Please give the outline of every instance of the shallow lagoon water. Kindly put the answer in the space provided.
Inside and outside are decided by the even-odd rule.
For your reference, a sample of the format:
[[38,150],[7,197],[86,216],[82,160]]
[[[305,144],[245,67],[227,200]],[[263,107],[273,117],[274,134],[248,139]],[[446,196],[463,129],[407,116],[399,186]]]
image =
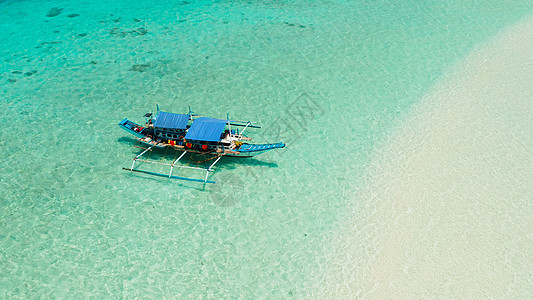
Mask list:
[[[277,297],[320,295],[315,288],[329,268],[332,238],[349,218],[362,223],[360,244],[372,251],[383,219],[369,220],[349,213],[354,205],[364,207],[370,199],[356,197],[376,148],[447,71],[485,40],[530,14],[532,7],[526,0],[504,5],[496,1],[464,4],[460,2],[434,3],[340,2],[189,2],[131,3],[3,1],[0,6],[1,13],[0,117],[9,124],[0,131],[1,251],[0,294],[10,297],[103,297],[114,295],[126,297],[193,296],[222,297]],[[165,110],[179,112],[191,105],[195,112],[216,117],[233,116],[261,122],[266,129],[255,132],[258,141],[287,141],[288,149],[245,162],[230,160],[219,164],[213,177],[220,185],[204,186],[126,173],[120,169],[128,166],[137,150],[116,124],[125,117],[141,122],[144,112],[153,111],[156,102]],[[284,121],[292,129],[277,130]],[[361,256],[362,267],[371,263]],[[296,107],[308,107],[298,115]]]

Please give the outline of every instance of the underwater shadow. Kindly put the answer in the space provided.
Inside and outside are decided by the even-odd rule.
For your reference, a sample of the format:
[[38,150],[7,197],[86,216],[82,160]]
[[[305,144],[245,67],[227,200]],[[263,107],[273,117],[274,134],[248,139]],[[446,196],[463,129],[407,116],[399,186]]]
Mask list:
[[156,176],[148,174],[134,172],[130,172],[123,170],[124,174],[140,179],[147,180],[156,184],[172,184],[173,186],[182,187],[199,191],[208,191],[208,187],[213,185],[213,183],[197,182],[184,181],[178,179],[166,178],[162,176]]
[[[238,165],[243,165],[263,167],[273,168],[277,168],[279,164],[258,159],[254,157],[239,157],[223,156],[216,166],[230,169],[234,169]],[[151,151],[151,157],[158,159],[174,157],[184,151],[166,148],[157,148],[153,147]],[[121,137],[116,140],[120,143],[136,147],[132,152],[141,152],[148,147],[147,146],[138,142],[135,138],[127,137]],[[209,157],[213,156],[206,154],[188,153],[185,157],[184,161],[187,159],[196,158],[196,161],[206,160]]]

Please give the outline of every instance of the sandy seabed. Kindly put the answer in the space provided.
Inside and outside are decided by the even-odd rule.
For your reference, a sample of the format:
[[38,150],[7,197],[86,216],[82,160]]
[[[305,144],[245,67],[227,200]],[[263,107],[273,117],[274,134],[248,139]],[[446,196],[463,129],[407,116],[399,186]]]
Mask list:
[[324,281],[317,288],[319,296],[339,298],[402,298],[435,297],[458,298],[531,298],[533,294],[533,66],[533,19],[528,19],[504,31],[472,53],[435,86],[376,153],[366,174],[364,187],[357,191],[357,208],[341,230],[335,235]]

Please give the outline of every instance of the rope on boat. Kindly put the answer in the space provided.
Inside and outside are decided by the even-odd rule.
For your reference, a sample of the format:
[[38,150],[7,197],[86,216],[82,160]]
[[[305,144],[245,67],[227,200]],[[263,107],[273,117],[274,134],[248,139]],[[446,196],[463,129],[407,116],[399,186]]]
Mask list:
[[220,156],[221,155],[214,155],[210,154],[216,151],[215,150],[211,150],[211,151],[199,154],[199,156],[204,156],[211,155],[213,156],[204,160],[197,161],[193,161],[191,156],[188,162],[189,164],[189,162],[197,165],[197,166],[202,163],[212,160]]
[[198,164],[206,162],[214,159],[218,157],[220,157],[220,155],[211,155],[213,156],[209,158],[202,161],[199,161],[197,162]]
[[168,147],[165,147],[165,153],[164,154],[161,158],[162,162],[166,156],[168,151]]
[[149,151],[148,155],[147,160],[149,160],[153,151]]

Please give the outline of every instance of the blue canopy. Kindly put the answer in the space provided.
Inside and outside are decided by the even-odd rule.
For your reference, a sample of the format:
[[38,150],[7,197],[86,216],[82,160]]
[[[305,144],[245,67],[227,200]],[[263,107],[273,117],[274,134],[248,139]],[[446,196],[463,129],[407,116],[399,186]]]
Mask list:
[[193,123],[189,129],[185,137],[186,140],[207,141],[216,142],[220,141],[222,132],[224,131],[227,120],[209,118],[205,117],[201,117],[193,121]]
[[153,127],[159,128],[174,129],[186,129],[189,119],[189,115],[171,113],[160,111],[157,116]]

